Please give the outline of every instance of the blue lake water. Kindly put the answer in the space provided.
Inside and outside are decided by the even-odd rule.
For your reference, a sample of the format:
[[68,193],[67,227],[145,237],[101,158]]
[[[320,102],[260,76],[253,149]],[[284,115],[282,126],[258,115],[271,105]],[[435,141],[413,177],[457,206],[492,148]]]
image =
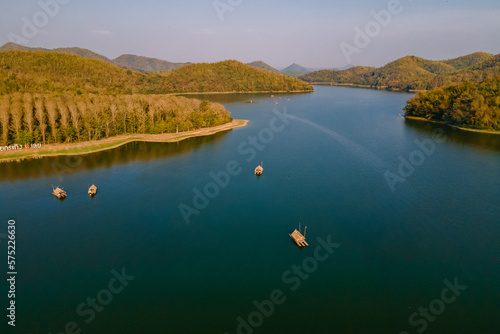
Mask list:
[[[500,136],[459,131],[440,125],[398,118],[410,94],[361,89],[317,86],[315,93],[283,95],[225,95],[199,96],[223,103],[236,119],[250,119],[248,126],[208,137],[189,139],[179,143],[132,143],[113,150],[76,157],[59,157],[0,164],[0,233],[7,234],[7,220],[16,221],[16,333],[176,333],[500,333]],[[288,236],[301,223],[310,246],[299,250]],[[51,195],[51,185],[62,185],[69,195],[62,203]],[[86,192],[91,183],[100,187],[96,198],[89,198]],[[2,282],[2,309],[7,308],[7,281]],[[252,170],[263,161],[264,175],[256,177]],[[7,254],[7,240],[0,234],[0,249]],[[5,315],[1,327],[7,328]]]

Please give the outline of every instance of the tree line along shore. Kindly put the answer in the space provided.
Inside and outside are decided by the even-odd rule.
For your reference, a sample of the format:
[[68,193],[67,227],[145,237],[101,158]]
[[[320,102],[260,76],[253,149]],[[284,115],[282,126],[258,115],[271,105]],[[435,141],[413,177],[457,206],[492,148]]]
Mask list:
[[2,145],[40,143],[46,144],[61,143],[71,143],[96,140],[124,134],[152,134],[173,133],[217,126],[231,121],[230,113],[220,104],[177,96],[165,95],[98,95],[94,94],[66,95],[19,93],[0,96],[0,126],[1,130],[0,139]]
[[420,92],[413,98],[408,101],[404,110],[407,117],[414,117],[432,121],[443,122],[459,128],[471,129],[491,132],[492,133],[500,133],[500,76],[485,80],[479,83],[474,83],[467,81],[460,84],[440,87],[424,92]]

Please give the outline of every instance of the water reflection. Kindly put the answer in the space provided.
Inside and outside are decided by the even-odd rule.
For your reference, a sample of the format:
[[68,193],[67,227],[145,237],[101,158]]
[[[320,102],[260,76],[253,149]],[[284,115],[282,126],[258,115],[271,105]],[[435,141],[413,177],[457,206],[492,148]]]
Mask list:
[[453,127],[441,124],[409,119],[405,119],[405,124],[410,128],[420,133],[423,133],[427,135],[431,135],[435,129],[441,129],[445,131],[445,135],[447,136],[449,141],[461,145],[470,146],[487,150],[500,151],[500,134],[491,134],[467,131],[457,129]]
[[16,162],[10,162],[0,163],[0,181],[13,181],[21,179],[45,177],[60,173],[66,174],[86,170],[91,170],[101,168],[108,168],[115,165],[119,165],[139,161],[144,162],[157,159],[167,158],[174,155],[180,155],[191,152],[204,145],[216,143],[228,134],[231,130],[220,132],[210,136],[198,137],[186,139],[177,143],[160,143],[132,142],[114,149],[78,156],[68,156],[46,157],[40,159],[24,160]]
[[[230,103],[247,102],[252,101],[255,103],[260,100],[265,99],[271,98],[272,95],[276,99],[287,97],[292,97],[295,95],[299,95],[310,94],[314,92],[287,92],[285,93],[252,93],[230,94],[185,94],[186,97],[191,98],[195,98],[201,100],[208,100],[212,102],[222,103],[223,104]],[[182,94],[178,94],[182,96]]]

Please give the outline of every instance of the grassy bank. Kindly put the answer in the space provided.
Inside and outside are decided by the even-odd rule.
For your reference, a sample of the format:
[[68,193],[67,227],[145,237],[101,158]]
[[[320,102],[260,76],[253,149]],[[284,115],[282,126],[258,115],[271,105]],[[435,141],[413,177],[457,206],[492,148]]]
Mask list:
[[407,119],[415,120],[419,121],[423,121],[440,124],[446,125],[451,127],[454,128],[465,131],[482,133],[491,134],[500,134],[500,131],[486,130],[467,128],[456,126],[443,121],[439,121],[427,119],[422,117],[408,116],[404,116],[406,120]]
[[247,120],[232,120],[234,121],[219,126],[178,133],[172,133],[155,135],[147,134],[141,134],[123,135],[107,138],[102,140],[77,143],[71,143],[43,145],[41,149],[25,149],[18,151],[14,151],[0,152],[0,161],[25,159],[28,158],[37,158],[45,156],[70,155],[75,155],[86,154],[115,148],[134,141],[153,142],[177,142],[188,138],[211,135],[220,132],[229,130],[235,128],[246,126],[248,122]]

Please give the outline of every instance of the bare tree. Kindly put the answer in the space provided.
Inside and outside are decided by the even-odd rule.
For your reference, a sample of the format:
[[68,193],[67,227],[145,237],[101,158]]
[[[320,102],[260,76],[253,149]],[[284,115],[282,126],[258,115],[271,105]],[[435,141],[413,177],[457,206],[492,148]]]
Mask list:
[[33,108],[33,99],[31,94],[29,93],[25,93],[23,97],[24,113],[24,117],[27,127],[30,138],[33,134],[34,121]]
[[77,139],[78,140],[80,140],[80,115],[79,117],[78,109],[75,103],[74,99],[70,98],[68,101],[67,105],[71,116],[71,120],[76,133]]
[[55,144],[56,142],[57,144],[57,125],[58,115],[56,103],[54,100],[54,98],[49,96],[46,100],[46,108],[47,112],[52,135]]
[[8,143],[9,112],[10,100],[8,95],[3,95],[5,96],[0,96],[0,122],[2,129],[2,141],[3,145],[7,145]]
[[70,115],[68,107],[67,102],[69,102],[69,98],[66,96],[59,98],[56,101],[60,114],[60,121],[66,142],[67,140],[68,142],[70,123]]
[[38,127],[39,127],[43,142],[45,145],[45,139],[47,126],[44,107],[44,99],[42,95],[38,94],[34,94],[35,115],[37,120],[39,124]]
[[11,95],[11,100],[10,111],[12,119],[12,122],[16,136],[16,140],[20,140],[20,133],[22,126],[22,122],[23,118],[24,110],[22,103],[22,97],[23,97],[21,93],[15,93]]
[[91,121],[89,113],[88,106],[89,101],[83,97],[81,97],[77,102],[78,112],[83,122],[83,125],[86,131],[88,131],[88,140],[92,140],[92,128]]

